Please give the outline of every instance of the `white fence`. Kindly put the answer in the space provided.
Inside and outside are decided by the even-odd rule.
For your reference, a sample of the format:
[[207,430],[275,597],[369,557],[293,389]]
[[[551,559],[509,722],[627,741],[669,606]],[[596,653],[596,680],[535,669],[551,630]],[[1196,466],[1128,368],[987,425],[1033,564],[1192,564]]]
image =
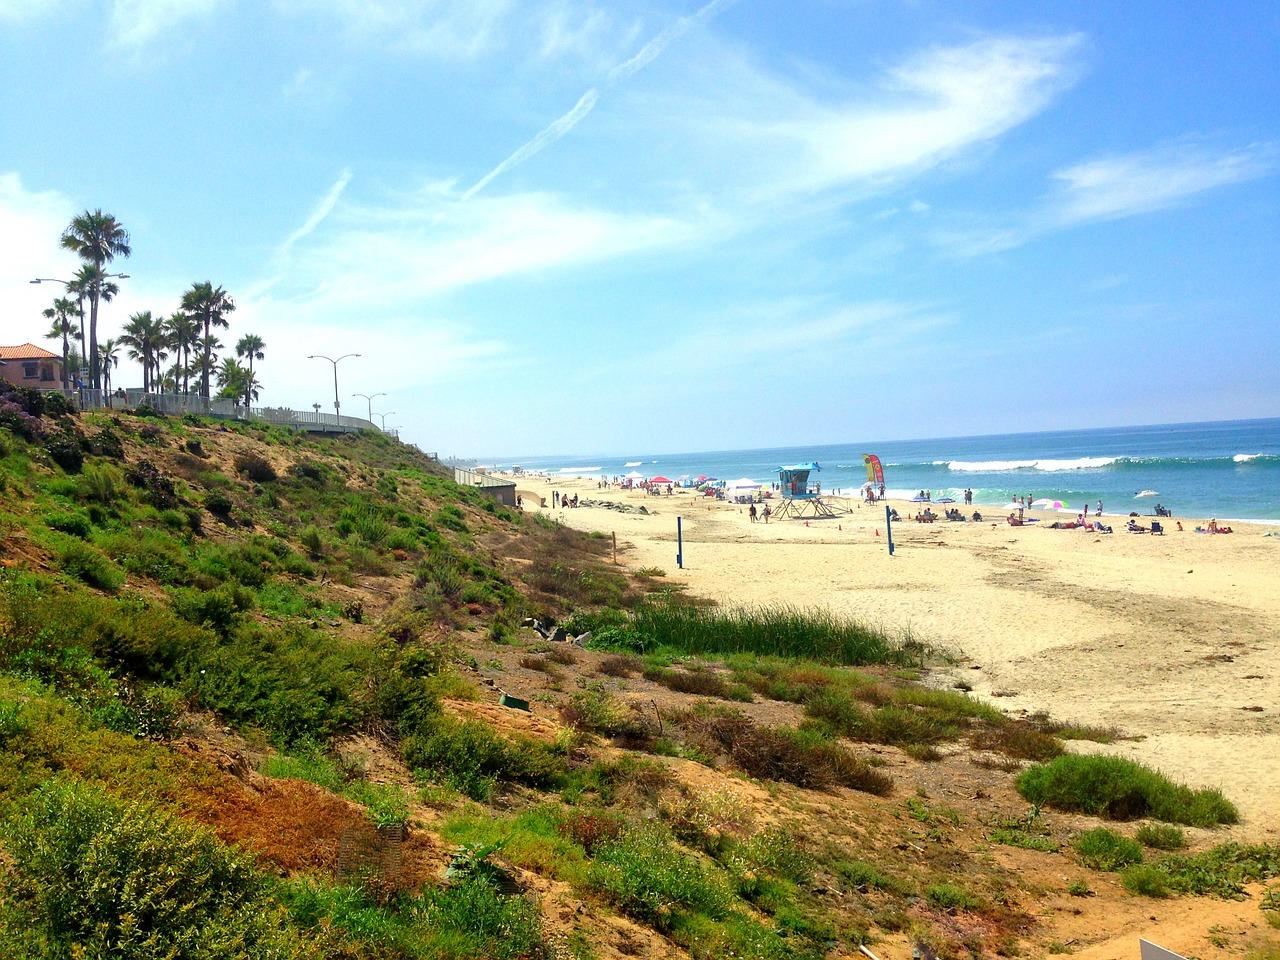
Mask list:
[[111,409],[130,411],[145,406],[165,414],[178,416],[188,413],[225,419],[256,420],[293,427],[312,432],[348,433],[367,429],[396,436],[396,431],[383,431],[370,420],[313,411],[298,411],[281,407],[247,407],[229,399],[206,399],[193,395],[150,393],[136,389],[121,389],[110,392],[90,389],[61,391],[82,410]]

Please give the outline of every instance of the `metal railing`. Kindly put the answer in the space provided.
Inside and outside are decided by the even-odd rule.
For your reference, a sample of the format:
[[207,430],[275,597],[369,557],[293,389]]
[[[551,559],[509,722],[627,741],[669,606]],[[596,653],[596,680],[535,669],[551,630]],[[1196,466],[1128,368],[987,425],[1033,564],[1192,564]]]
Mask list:
[[502,487],[515,487],[515,481],[498,477],[482,472],[456,467],[453,470],[455,482],[461,485],[485,488]]
[[62,393],[82,410],[110,409],[132,411],[145,407],[167,415],[191,414],[225,419],[256,420],[293,427],[312,432],[347,433],[370,430],[395,436],[397,431],[383,431],[370,420],[311,411],[299,411],[283,407],[248,407],[230,399],[216,398],[205,399],[199,396],[148,392],[138,389],[120,389],[108,392],[88,388],[50,391]]

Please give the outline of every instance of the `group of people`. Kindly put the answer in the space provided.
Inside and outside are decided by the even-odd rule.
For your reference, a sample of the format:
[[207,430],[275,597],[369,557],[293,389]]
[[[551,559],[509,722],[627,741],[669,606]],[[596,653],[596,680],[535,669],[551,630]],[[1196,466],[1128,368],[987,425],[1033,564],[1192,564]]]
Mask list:
[[748,514],[751,522],[754,523],[760,518],[767,524],[772,514],[771,507],[767,502],[763,504],[762,509],[758,511],[755,503],[753,501],[749,507]]
[[552,496],[552,503],[553,509],[566,508],[575,508],[579,506],[579,499],[577,494],[575,493],[570,497],[557,491],[553,491]]

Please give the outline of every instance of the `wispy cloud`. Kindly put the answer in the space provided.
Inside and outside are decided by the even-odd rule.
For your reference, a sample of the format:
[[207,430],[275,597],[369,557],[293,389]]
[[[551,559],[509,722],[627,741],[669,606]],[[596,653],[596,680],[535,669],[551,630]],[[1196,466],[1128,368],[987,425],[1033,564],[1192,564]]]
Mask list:
[[934,239],[955,254],[971,256],[1013,249],[1041,235],[1087,223],[1125,218],[1175,207],[1216,188],[1273,175],[1280,164],[1280,146],[1273,142],[1257,143],[1235,148],[1213,148],[1200,141],[1189,139],[1141,151],[1100,157],[1068,166],[1051,174],[1052,186],[1035,206],[1000,223],[962,226],[939,231]]
[[[463,196],[467,200],[482,190],[497,177],[527,160],[571,132],[595,107],[599,99],[599,91],[594,86],[585,92],[571,109],[551,123],[478,180]],[[722,11],[733,5],[738,0],[711,0],[693,14],[680,18],[643,45],[637,53],[610,71],[607,78],[608,86],[627,80],[656,59],[669,45],[698,24],[705,23]]]
[[481,191],[499,176],[527,160],[563,137],[588,115],[598,102],[599,95],[594,87],[584,93],[573,107],[516,150],[482,177],[464,193],[462,199],[466,201]]
[[227,5],[228,0],[113,0],[109,21],[109,36],[112,43],[120,47],[136,49],[146,45],[179,24],[195,18],[209,15],[218,8]]
[[344,169],[338,178],[317,204],[303,224],[290,234],[281,246],[281,252],[285,253],[298,241],[310,235],[332,212],[352,179],[352,172],[348,169]]
[[1052,175],[1058,186],[1050,201],[1052,220],[1059,225],[1072,225],[1088,221],[1117,218],[1158,210],[1175,205],[1190,197],[1217,187],[1259,178],[1275,171],[1280,154],[1275,143],[1257,143],[1236,149],[1214,150],[1196,142],[1183,142],[1136,153],[1094,159],[1059,170]]

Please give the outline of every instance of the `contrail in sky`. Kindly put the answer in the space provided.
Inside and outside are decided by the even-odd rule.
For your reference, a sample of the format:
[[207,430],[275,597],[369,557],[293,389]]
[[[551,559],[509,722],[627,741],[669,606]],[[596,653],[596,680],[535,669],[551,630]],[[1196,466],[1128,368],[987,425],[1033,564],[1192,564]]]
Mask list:
[[293,244],[311,234],[333,210],[352,178],[350,169],[344,169],[337,180],[315,207],[304,223],[289,235],[281,247],[281,253],[287,252]]
[[[463,200],[469,200],[500,175],[517,166],[565,136],[592,111],[599,99],[599,91],[594,87],[583,94],[574,107],[551,123],[486,174],[462,195]],[[637,53],[611,70],[606,79],[607,86],[611,86],[631,78],[658,57],[670,44],[683,36],[695,26],[705,23],[735,4],[738,0],[711,0],[692,14],[682,17],[650,39]]]

